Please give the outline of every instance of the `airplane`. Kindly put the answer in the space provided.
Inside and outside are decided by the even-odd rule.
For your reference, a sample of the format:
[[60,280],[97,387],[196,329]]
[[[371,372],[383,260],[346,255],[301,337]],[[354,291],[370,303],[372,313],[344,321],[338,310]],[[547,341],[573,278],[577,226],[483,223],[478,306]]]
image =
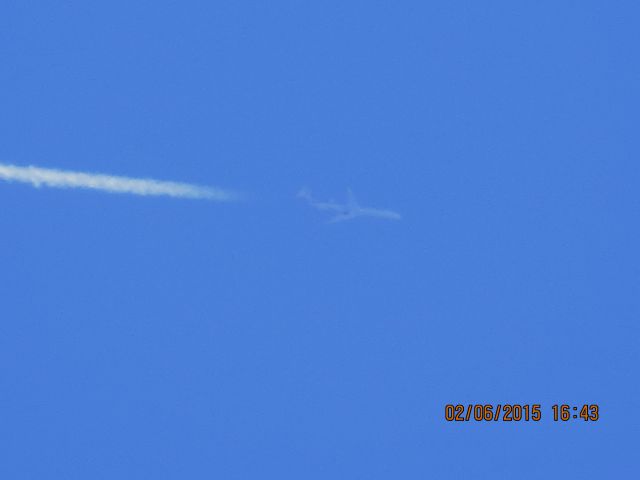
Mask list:
[[402,218],[400,214],[391,210],[366,207],[362,207],[358,204],[352,191],[347,188],[347,200],[346,204],[340,204],[332,201],[324,202],[318,202],[313,198],[309,189],[304,188],[299,191],[297,196],[307,201],[313,207],[321,211],[335,212],[335,216],[327,222],[334,223],[353,219],[357,217],[361,217],[365,216],[391,220],[399,220]]

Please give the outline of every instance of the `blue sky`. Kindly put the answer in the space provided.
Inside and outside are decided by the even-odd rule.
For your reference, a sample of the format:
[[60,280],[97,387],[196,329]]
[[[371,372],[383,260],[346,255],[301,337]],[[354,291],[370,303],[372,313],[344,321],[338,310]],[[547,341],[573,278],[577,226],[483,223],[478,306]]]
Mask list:
[[[2,478],[320,478],[630,478],[637,474],[638,353],[640,301],[638,122],[640,65],[637,2],[553,1],[525,2],[204,1],[10,2],[0,5],[0,163],[153,178],[245,191],[247,200],[228,203],[41,188],[0,182],[0,450]],[[443,416],[446,403],[541,403],[544,417],[541,423],[446,423]],[[320,198],[342,199],[350,186],[363,204],[398,210],[404,220],[359,219],[333,225],[294,195],[305,184]],[[550,416],[553,403],[600,404],[601,421],[554,423]]]

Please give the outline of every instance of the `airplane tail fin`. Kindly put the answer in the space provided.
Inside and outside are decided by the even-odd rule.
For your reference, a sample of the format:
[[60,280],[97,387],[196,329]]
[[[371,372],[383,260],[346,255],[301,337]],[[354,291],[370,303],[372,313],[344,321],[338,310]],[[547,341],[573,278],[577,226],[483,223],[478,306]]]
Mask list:
[[297,196],[299,198],[306,199],[304,200],[312,201],[311,191],[307,187],[303,187],[298,191]]

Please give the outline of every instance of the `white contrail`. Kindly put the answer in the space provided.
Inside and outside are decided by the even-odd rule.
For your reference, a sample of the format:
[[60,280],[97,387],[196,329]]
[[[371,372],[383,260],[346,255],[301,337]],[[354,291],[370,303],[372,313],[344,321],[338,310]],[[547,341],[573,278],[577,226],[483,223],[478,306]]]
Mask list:
[[23,167],[0,163],[0,179],[28,183],[36,187],[45,186],[57,188],[80,188],[98,190],[113,193],[126,193],[147,196],[165,196],[196,199],[204,199],[220,201],[230,201],[237,200],[238,196],[236,193],[212,187],[142,178],[136,178],[50,169],[31,166]]

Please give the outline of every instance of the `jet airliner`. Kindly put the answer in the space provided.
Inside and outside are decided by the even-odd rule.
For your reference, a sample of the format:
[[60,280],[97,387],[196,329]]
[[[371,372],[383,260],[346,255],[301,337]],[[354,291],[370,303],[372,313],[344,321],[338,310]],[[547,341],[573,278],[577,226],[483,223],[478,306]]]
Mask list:
[[316,201],[312,196],[310,190],[304,188],[299,191],[297,196],[307,201],[313,207],[321,211],[333,212],[335,216],[329,220],[329,223],[333,223],[352,219],[365,216],[391,220],[399,220],[402,218],[400,214],[392,210],[367,207],[361,207],[357,202],[351,190],[347,189],[347,202],[342,204],[331,201],[323,202]]

